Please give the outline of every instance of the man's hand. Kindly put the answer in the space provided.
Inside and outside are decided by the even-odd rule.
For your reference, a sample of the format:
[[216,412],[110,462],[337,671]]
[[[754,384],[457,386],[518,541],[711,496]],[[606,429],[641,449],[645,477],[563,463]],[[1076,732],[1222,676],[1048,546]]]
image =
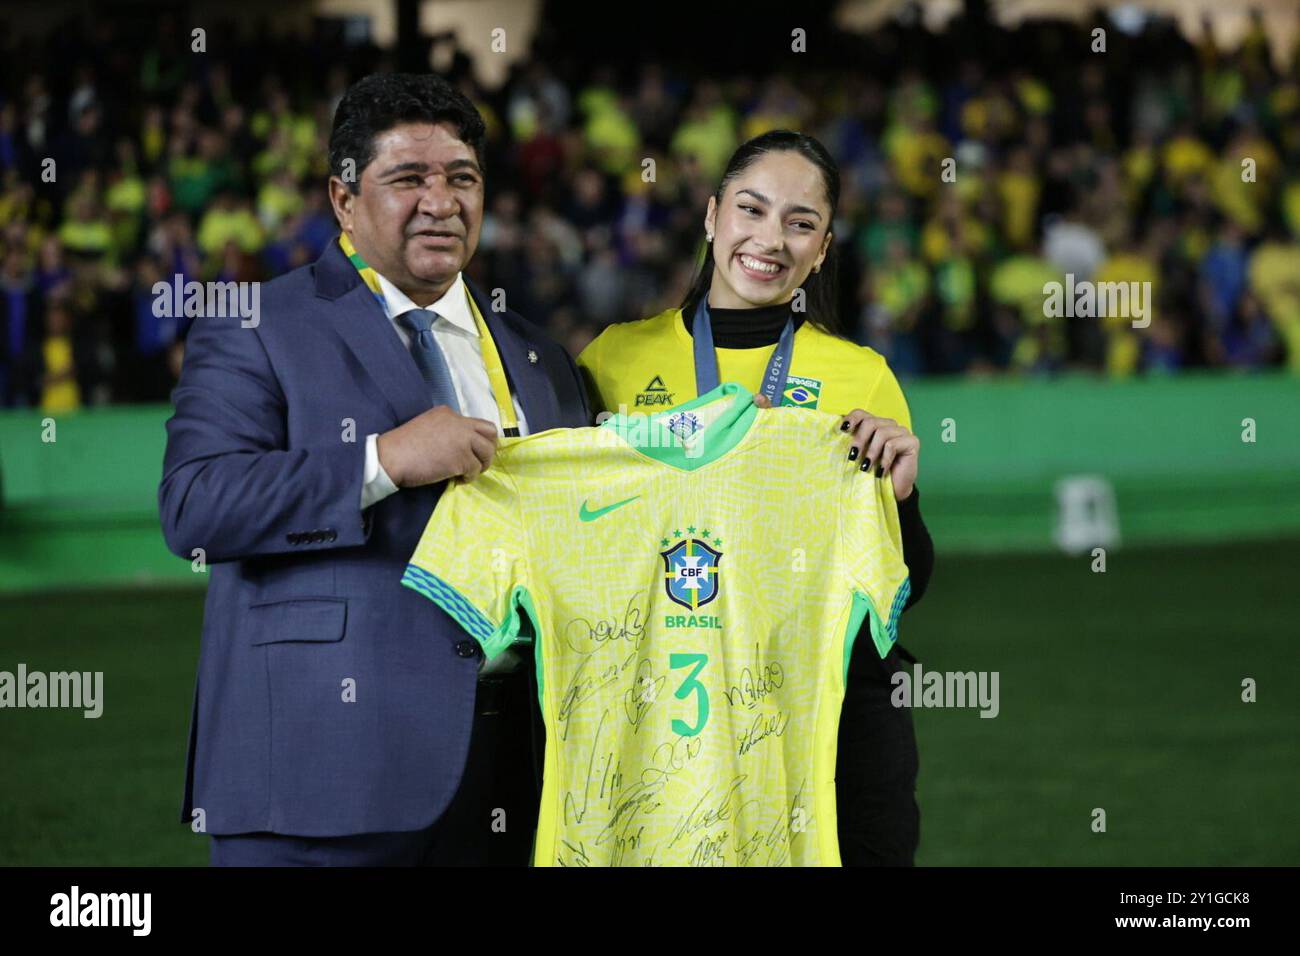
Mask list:
[[459,414],[447,406],[436,406],[398,427],[379,435],[376,444],[380,464],[397,487],[414,487],[436,483],[458,475],[471,480],[488,467],[496,450],[498,430],[492,422]]

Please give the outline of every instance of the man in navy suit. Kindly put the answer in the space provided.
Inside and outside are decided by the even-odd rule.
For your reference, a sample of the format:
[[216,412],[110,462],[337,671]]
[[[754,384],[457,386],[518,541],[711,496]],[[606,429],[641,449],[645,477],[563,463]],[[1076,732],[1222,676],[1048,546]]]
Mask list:
[[536,811],[529,729],[531,695],[526,667],[504,676],[480,676],[481,652],[452,619],[399,580],[448,479],[471,480],[491,464],[499,435],[591,424],[589,408],[575,364],[561,347],[462,277],[479,239],[484,204],[483,121],[468,99],[434,76],[374,75],[351,86],[337,108],[330,140],[330,196],[342,233],[316,262],[263,285],[256,321],[200,316],[191,328],[170,422],[159,500],[164,538],[177,556],[208,561],[210,574],[190,735],[184,819],[210,834],[213,864],[254,865],[526,862]]

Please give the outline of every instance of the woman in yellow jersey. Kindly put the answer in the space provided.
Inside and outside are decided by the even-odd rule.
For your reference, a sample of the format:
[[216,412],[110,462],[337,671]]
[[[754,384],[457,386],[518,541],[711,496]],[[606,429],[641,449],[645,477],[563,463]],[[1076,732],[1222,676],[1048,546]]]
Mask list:
[[[781,129],[747,141],[732,156],[704,217],[706,253],[699,273],[681,306],[643,320],[610,326],[589,344],[577,360],[599,410],[657,412],[684,403],[725,381],[737,381],[774,406],[818,409],[843,415],[842,428],[855,434],[846,467],[857,469],[865,480],[891,480],[898,504],[904,554],[912,582],[911,607],[925,590],[933,564],[933,547],[920,515],[916,486],[919,442],[911,431],[910,414],[898,382],[879,354],[842,336],[837,316],[836,253],[831,229],[840,192],[836,164],[817,139]],[[919,813],[915,800],[917,751],[910,710],[891,706],[892,676],[910,656],[898,646],[881,662],[868,635],[854,644],[840,727],[837,778],[840,850],[844,865],[911,864],[919,838]]]

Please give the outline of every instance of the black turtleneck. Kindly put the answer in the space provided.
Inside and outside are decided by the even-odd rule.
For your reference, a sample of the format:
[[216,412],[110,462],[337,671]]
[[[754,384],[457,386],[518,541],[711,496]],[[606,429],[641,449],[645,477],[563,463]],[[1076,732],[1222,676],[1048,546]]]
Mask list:
[[[747,309],[734,309],[710,307],[709,311],[715,348],[756,348],[774,345],[779,339],[787,319],[792,316],[789,302]],[[683,320],[688,333],[693,334],[694,310],[683,313]],[[796,332],[804,320],[803,314],[793,314],[794,325]]]

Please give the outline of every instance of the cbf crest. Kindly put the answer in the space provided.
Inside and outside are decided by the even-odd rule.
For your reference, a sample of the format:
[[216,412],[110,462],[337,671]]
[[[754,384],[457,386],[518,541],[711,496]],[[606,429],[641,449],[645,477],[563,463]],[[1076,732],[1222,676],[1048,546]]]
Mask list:
[[[665,564],[665,586],[668,597],[677,604],[693,611],[715,599],[720,589],[720,573],[719,564],[722,552],[709,544],[721,545],[721,538],[712,537],[706,528],[697,537],[695,526],[687,527],[685,538],[680,530],[674,530],[671,537],[681,539],[660,552]],[[668,546],[670,538],[661,539],[661,545]]]

